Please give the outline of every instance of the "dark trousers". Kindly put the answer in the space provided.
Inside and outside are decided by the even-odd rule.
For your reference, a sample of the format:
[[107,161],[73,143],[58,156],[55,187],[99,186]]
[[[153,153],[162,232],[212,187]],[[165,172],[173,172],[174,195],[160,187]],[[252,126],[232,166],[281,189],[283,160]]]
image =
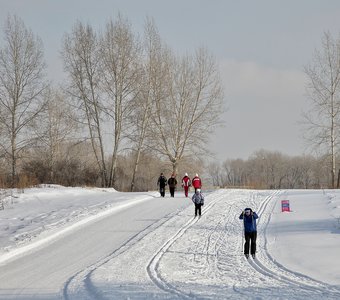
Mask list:
[[203,205],[200,204],[196,204],[195,202],[195,216],[197,216],[197,213],[200,217],[201,215],[201,206]]
[[161,187],[160,189],[160,193],[163,198],[165,195],[165,187]]
[[257,232],[245,232],[245,239],[244,250],[244,254],[249,254],[249,248],[252,255],[256,253],[256,244]]
[[171,197],[174,197],[175,191],[175,187],[169,187]]

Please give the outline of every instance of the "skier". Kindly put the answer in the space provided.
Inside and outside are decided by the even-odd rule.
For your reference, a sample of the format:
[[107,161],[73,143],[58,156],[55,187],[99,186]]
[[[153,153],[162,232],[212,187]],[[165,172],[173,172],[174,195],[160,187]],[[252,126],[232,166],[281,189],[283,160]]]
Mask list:
[[164,173],[161,173],[159,179],[158,177],[157,186],[159,186],[159,190],[160,190],[161,197],[164,197],[165,195],[165,188],[167,184],[167,178],[162,174]]
[[244,232],[245,240],[244,249],[244,253],[247,259],[249,258],[249,249],[250,247],[250,252],[253,258],[255,258],[256,248],[257,231],[256,224],[256,219],[258,219],[258,215],[250,208],[245,208],[245,209],[238,218],[244,221]]
[[169,179],[168,182],[170,193],[171,197],[174,197],[175,191],[177,185],[177,181],[175,177],[175,176],[174,172]]
[[182,179],[182,187],[184,188],[185,196],[188,197],[188,192],[189,188],[191,185],[191,181],[187,173],[185,173],[185,175]]
[[195,193],[197,189],[201,189],[202,185],[201,179],[199,178],[197,173],[196,173],[194,178],[192,180],[192,185],[195,189]]
[[195,218],[197,215],[198,214],[200,218],[201,216],[201,208],[204,204],[204,195],[202,194],[200,189],[196,189],[196,190],[193,196],[192,195],[192,200],[195,205]]

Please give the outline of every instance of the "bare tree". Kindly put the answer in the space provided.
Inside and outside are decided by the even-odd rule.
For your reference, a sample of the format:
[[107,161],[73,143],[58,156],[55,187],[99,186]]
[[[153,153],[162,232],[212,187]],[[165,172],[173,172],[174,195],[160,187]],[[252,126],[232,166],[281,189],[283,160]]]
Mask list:
[[135,183],[142,152],[145,148],[145,143],[148,132],[148,128],[150,123],[152,102],[154,91],[154,85],[157,80],[157,74],[158,64],[162,47],[159,35],[152,19],[147,19],[145,25],[145,33],[143,49],[144,54],[142,64],[142,72],[139,78],[140,86],[138,95],[135,100],[135,104],[133,107],[133,112],[131,116],[132,131],[129,137],[135,147],[134,146],[135,158],[131,182],[130,191],[134,191]]
[[219,186],[223,187],[226,186],[224,181],[223,183],[223,181],[221,169],[221,166],[216,162],[210,162],[207,167],[207,172],[209,175],[212,182],[213,186]]
[[62,160],[64,155],[64,144],[70,144],[70,140],[75,137],[76,127],[77,123],[75,122],[75,118],[66,100],[65,95],[55,89],[49,88],[44,95],[47,104],[46,109],[40,117],[38,122],[34,125],[38,140],[39,150],[37,152],[40,158],[45,160],[48,167],[50,181],[54,183],[54,175],[57,163],[57,162]]
[[241,159],[237,159],[235,160],[226,160],[226,161],[222,163],[223,177],[222,182],[223,182],[222,186],[237,187],[246,186],[247,182],[247,164]]
[[141,71],[140,64],[141,53],[140,44],[132,31],[130,24],[119,15],[117,20],[108,22],[100,43],[100,56],[102,60],[103,80],[103,86],[109,100],[106,106],[106,112],[110,119],[110,123],[113,130],[113,139],[112,143],[113,147],[109,183],[114,187],[116,164],[122,140],[129,131],[130,123],[130,116],[136,103],[136,98],[139,92]]
[[4,45],[0,50],[0,122],[2,130],[1,147],[5,152],[11,164],[11,171],[12,185],[14,185],[17,175],[17,164],[21,154],[34,140],[30,127],[33,121],[37,118],[44,108],[44,103],[42,100],[42,94],[48,85],[44,79],[45,64],[43,58],[43,48],[41,40],[33,35],[31,31],[25,27],[23,21],[16,16],[8,16],[4,28]]
[[306,188],[304,189],[312,188],[312,186],[315,181],[315,174],[312,167],[316,165],[316,160],[314,157],[310,156],[302,156],[299,161],[301,165],[301,179],[300,177],[301,184],[301,188]]
[[335,188],[336,164],[336,156],[339,136],[340,106],[339,90],[340,74],[340,39],[334,39],[329,33],[325,33],[322,39],[322,47],[321,51],[315,50],[314,59],[312,63],[304,68],[308,78],[308,84],[307,89],[311,103],[311,107],[310,111],[304,114],[304,118],[306,126],[306,138],[314,147],[325,149],[330,156],[331,160],[331,186]]
[[158,91],[153,102],[152,122],[153,124],[152,144],[154,149],[158,151],[163,156],[167,157],[172,164],[174,173],[177,173],[178,162],[185,157],[207,153],[206,143],[212,130],[219,122],[219,117],[223,110],[222,107],[223,93],[220,80],[214,60],[205,49],[199,49],[194,56],[185,56],[180,59],[176,58],[168,51],[163,51],[162,63],[158,66],[160,73]]
[[84,120],[89,132],[92,148],[100,171],[103,186],[109,186],[108,169],[105,158],[105,154],[103,134],[104,129],[103,120],[104,110],[103,112],[104,103],[102,97],[103,97],[100,85],[101,72],[100,69],[100,56],[98,40],[94,31],[90,25],[84,25],[80,22],[77,22],[71,34],[66,34],[63,41],[62,55],[64,62],[64,67],[69,76],[70,85],[67,90],[76,101],[75,106],[81,114],[80,121]]

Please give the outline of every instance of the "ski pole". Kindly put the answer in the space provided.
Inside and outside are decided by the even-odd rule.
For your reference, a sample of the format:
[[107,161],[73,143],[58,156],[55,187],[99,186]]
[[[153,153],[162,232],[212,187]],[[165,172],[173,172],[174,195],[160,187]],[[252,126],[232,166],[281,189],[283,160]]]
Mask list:
[[242,233],[242,237],[241,250],[242,254],[243,252],[243,246],[244,242],[243,241],[244,237],[243,236],[243,231]]
[[241,247],[241,251],[243,254],[244,240],[244,220],[242,220],[243,226],[241,224],[241,230],[242,240]]
[[243,215],[242,225],[243,223],[242,230],[242,234],[241,232],[242,236],[242,239],[241,252],[244,253],[244,247],[245,231],[245,219]]

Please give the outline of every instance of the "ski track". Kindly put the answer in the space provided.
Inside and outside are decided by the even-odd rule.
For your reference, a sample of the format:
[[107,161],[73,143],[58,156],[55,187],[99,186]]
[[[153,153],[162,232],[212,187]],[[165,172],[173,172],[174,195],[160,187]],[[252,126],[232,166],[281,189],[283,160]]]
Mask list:
[[[191,294],[193,293],[187,293],[177,288],[173,285],[165,280],[162,276],[158,269],[161,260],[164,254],[169,251],[169,248],[180,238],[181,238],[188,229],[200,220],[199,218],[193,218],[186,223],[173,237],[169,239],[153,257],[147,267],[147,271],[152,281],[161,289],[172,294],[177,296],[181,299],[190,299],[194,297],[196,299],[201,299],[196,295]],[[218,195],[211,200],[208,205],[206,205],[202,213],[202,217],[209,212],[210,209],[219,201],[224,198]],[[212,241],[208,238],[206,242],[207,246]],[[195,251],[197,253],[197,247]]]
[[290,285],[290,289],[297,288],[302,295],[302,299],[306,297],[319,299],[320,297],[330,299],[340,299],[340,290],[333,286],[313,279],[305,275],[294,272],[286,268],[274,260],[267,249],[267,242],[268,242],[266,233],[276,201],[278,200],[276,196],[282,194],[277,192],[266,199],[261,205],[259,209],[259,221],[264,225],[258,233],[261,236],[259,245],[264,255],[261,256],[261,260],[257,259],[254,260],[250,258],[247,260],[254,269],[262,274],[272,278],[288,285]]
[[[257,291],[261,290],[261,297],[265,299],[318,299],[322,298],[333,299],[340,299],[340,289],[336,287],[313,279],[305,275],[290,270],[274,260],[267,249],[267,229],[273,210],[283,191],[271,191],[270,195],[262,196],[263,191],[252,191],[247,193],[247,199],[233,197],[232,189],[226,198],[225,191],[212,193],[209,197],[209,203],[204,206],[201,219],[191,218],[153,254],[146,267],[147,273],[153,283],[166,294],[170,295],[172,299],[253,299]],[[82,290],[82,299],[101,299],[105,298],[91,280],[92,273],[107,262],[125,252],[154,230],[162,226],[174,216],[179,215],[181,211],[172,214],[156,222],[137,234],[109,256],[104,258],[96,264],[87,268],[76,274],[66,282],[62,293],[64,299],[70,300],[69,291],[70,286],[75,285],[77,290]],[[244,239],[240,240],[243,235],[243,228],[238,217],[245,206],[253,207],[259,216],[258,223],[257,255],[256,259],[246,259],[243,254],[243,247]],[[183,251],[184,259],[178,263],[184,270],[192,269],[193,277],[197,282],[190,284],[191,280],[183,282],[167,276],[166,268],[167,256],[178,255],[179,251]],[[218,282],[216,289],[213,293],[204,289],[206,282],[211,285],[214,280]],[[205,225],[209,227],[196,234],[192,234]],[[182,240],[188,241],[188,249],[181,245]],[[202,279],[196,275],[202,275]]]
[[[108,256],[103,258],[96,263],[80,271],[73,276],[65,283],[61,293],[64,300],[69,300],[73,299],[74,289],[78,290],[81,290],[81,300],[90,299],[97,299],[95,300],[106,299],[101,294],[101,293],[92,282],[91,277],[93,273],[100,267],[116,257],[129,250],[130,248],[141,240],[149,233],[163,225],[164,225],[175,215],[179,214],[181,212],[174,212],[151,224],[143,230],[139,232],[133,236],[120,247],[113,252]],[[77,299],[80,298],[78,294]],[[69,290],[73,289],[72,291]]]
[[[249,290],[244,280],[249,281],[255,275],[260,283],[266,283],[260,287],[262,293],[267,292],[268,299],[277,298],[303,299],[307,298],[314,299],[326,298],[331,299],[340,299],[340,290],[334,286],[318,281],[299,273],[291,271],[278,263],[271,256],[267,249],[267,240],[266,233],[272,212],[279,197],[283,193],[279,191],[274,191],[258,204],[258,199],[261,192],[253,191],[246,202],[234,199],[220,217],[210,229],[202,232],[200,240],[192,245],[188,252],[193,254],[192,260],[202,264],[197,269],[204,269],[204,275],[217,280],[224,281],[226,271],[235,269],[235,265],[229,261],[231,257],[236,259],[245,273],[240,272],[232,286],[235,295],[231,296],[227,291],[222,289],[221,295],[216,294],[208,296],[200,290],[196,294],[182,286],[173,284],[163,276],[160,267],[162,259],[171,252],[171,248],[184,234],[202,221],[195,219],[189,221],[155,254],[147,268],[149,276],[159,288],[176,296],[181,299],[204,299],[211,298],[222,299],[226,297],[237,299],[241,297],[254,298],[254,291],[259,289],[256,285],[256,279],[254,286],[249,282]],[[240,248],[240,255],[235,251],[230,254],[230,247],[226,249],[225,245],[232,241],[232,236],[238,231],[243,234],[243,228],[237,231],[235,224],[238,220],[238,215],[235,210],[241,212],[244,207],[244,203],[251,207],[258,207],[255,209],[259,215],[258,224],[258,249],[261,254],[254,261],[251,257],[247,260],[243,255],[243,239]],[[203,211],[208,218],[210,210],[225,198],[217,195]],[[237,249],[237,243],[234,243],[234,249]]]

